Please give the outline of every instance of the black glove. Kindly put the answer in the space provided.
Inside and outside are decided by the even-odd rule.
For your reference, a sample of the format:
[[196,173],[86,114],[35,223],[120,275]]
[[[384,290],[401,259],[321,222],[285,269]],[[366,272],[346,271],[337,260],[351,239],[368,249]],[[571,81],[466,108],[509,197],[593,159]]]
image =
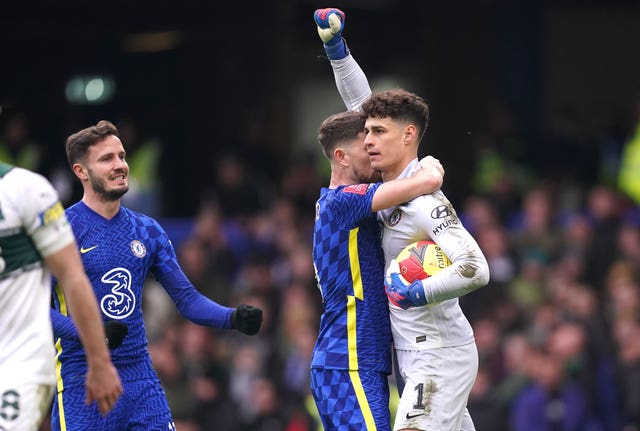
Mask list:
[[262,321],[262,310],[258,308],[244,304],[240,304],[233,312],[231,316],[231,324],[233,328],[247,335],[254,335],[259,331]]
[[110,349],[114,349],[120,346],[124,338],[128,333],[128,329],[127,325],[118,321],[112,320],[104,323],[104,327],[106,336],[106,342],[109,348]]

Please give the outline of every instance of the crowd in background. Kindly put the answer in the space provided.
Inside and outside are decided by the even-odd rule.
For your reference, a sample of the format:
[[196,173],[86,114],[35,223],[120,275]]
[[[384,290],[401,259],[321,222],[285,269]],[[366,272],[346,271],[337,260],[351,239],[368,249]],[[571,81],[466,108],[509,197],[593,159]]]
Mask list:
[[[637,202],[617,188],[615,181],[595,177],[595,182],[575,181],[569,176],[532,174],[524,165],[503,156],[509,152],[490,134],[476,149],[476,171],[470,175],[469,193],[456,204],[460,218],[477,240],[489,262],[491,274],[489,285],[460,299],[473,326],[480,356],[480,370],[468,404],[478,431],[631,431],[640,429],[640,218]],[[180,230],[167,219],[166,226],[186,275],[204,295],[231,307],[242,302],[260,306],[265,312],[263,327],[257,337],[202,327],[183,320],[160,286],[149,278],[143,303],[151,357],[167,394],[178,430],[289,431],[319,431],[309,391],[309,363],[322,308],[311,259],[311,243],[315,205],[320,187],[325,185],[324,161],[318,150],[316,159],[303,158],[292,164],[276,179],[259,173],[239,155],[231,153],[219,158],[210,190],[204,194],[192,219],[182,221]],[[0,141],[0,158],[38,170],[38,145],[28,139],[27,119],[20,117],[14,123],[5,123]],[[152,195],[139,193],[127,203],[131,208],[151,212],[163,195],[155,190]],[[129,148],[132,176],[156,174],[153,166],[137,167],[135,148]],[[63,174],[57,181],[63,196],[71,196]]]

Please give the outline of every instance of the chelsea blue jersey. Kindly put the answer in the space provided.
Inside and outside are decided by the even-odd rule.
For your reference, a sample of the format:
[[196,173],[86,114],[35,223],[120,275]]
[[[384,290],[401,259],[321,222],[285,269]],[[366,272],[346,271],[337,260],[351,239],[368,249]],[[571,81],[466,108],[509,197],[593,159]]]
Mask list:
[[380,243],[380,232],[375,215],[371,210],[373,195],[381,183],[340,186],[335,189],[323,188],[316,206],[316,215],[314,233],[313,259],[318,285],[322,295],[324,310],[321,318],[318,338],[314,348],[311,367],[316,368],[347,370],[369,370],[390,373],[391,337],[387,299],[384,289],[384,258]]
[[[142,310],[142,289],[149,272],[158,278],[179,268],[175,252],[165,232],[154,219],[122,207],[114,217],[108,220],[92,210],[81,201],[66,210],[66,214],[71,224],[78,244],[85,269],[93,287],[99,308],[104,320],[117,320],[126,324],[129,331],[120,347],[111,351],[112,359],[123,381],[155,378],[147,348],[147,341]],[[83,384],[86,371],[86,360],[80,340],[57,338],[56,342],[57,356],[58,391],[68,384]],[[54,294],[54,307],[63,315],[67,315],[66,302],[58,285]]]

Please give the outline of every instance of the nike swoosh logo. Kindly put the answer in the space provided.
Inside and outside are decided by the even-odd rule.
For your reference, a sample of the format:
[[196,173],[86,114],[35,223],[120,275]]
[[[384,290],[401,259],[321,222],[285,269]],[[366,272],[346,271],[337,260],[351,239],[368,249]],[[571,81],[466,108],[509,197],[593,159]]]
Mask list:
[[85,248],[81,247],[80,249],[80,253],[83,254],[84,254],[98,247],[97,244],[96,246],[88,247],[90,248]]
[[408,412],[406,415],[406,419],[410,419],[420,416],[424,415],[426,413],[421,413],[413,415],[410,415]]

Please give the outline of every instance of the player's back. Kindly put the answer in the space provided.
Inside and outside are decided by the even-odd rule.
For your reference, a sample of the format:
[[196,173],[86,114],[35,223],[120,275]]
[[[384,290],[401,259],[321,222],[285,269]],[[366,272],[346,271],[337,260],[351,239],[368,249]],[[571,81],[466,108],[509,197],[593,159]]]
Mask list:
[[24,379],[26,374],[35,382],[53,384],[54,380],[52,334],[48,313],[50,292],[49,273],[44,267],[39,249],[58,248],[73,240],[63,215],[63,210],[53,189],[44,178],[26,170],[10,166],[0,162],[0,379],[4,384],[13,377]]
[[312,367],[335,369],[363,369],[390,372],[390,349],[391,339],[387,303],[383,282],[383,257],[379,242],[379,228],[374,215],[371,211],[371,200],[378,185],[361,184],[333,189],[322,189],[316,208],[314,235],[313,260],[318,283],[323,299],[324,310],[321,320],[319,333],[312,360]]

